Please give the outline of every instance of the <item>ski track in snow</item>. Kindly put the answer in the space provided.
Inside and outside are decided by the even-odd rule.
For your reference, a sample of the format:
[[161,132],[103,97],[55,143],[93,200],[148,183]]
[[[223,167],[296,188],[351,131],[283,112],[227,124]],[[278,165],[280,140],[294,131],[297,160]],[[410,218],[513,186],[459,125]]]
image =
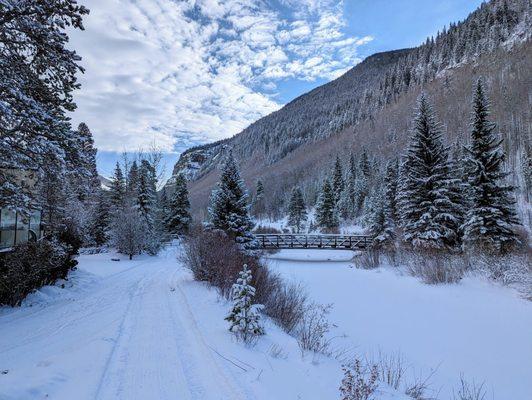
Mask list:
[[[8,374],[0,376],[0,399],[93,399],[97,400],[168,399],[199,400],[254,399],[250,392],[244,393],[233,377],[221,368],[198,328],[181,286],[181,281],[187,277],[175,260],[175,249],[170,248],[159,256],[103,278],[89,292],[80,294],[71,301],[53,303],[36,311],[26,312],[26,309],[0,316],[0,370],[9,369]],[[65,353],[78,350],[86,345],[95,347],[94,359],[82,355],[72,367],[87,373],[81,382],[71,375],[67,361],[49,375],[41,370],[59,361]],[[27,386],[18,388],[10,385],[10,380],[19,382],[24,375],[28,376]],[[27,325],[28,329],[20,336],[21,326]],[[20,359],[31,361],[19,364]],[[101,352],[102,344],[108,348]]]

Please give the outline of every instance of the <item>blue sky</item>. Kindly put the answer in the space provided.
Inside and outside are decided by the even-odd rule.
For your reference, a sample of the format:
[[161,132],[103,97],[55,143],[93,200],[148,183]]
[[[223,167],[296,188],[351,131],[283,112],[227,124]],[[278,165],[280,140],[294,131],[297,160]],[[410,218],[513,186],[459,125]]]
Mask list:
[[71,44],[82,57],[86,73],[79,78],[83,88],[76,94],[78,108],[72,117],[75,124],[84,121],[89,125],[99,149],[98,166],[103,175],[110,176],[115,162],[123,151],[131,152],[156,146],[164,152],[168,175],[181,152],[188,147],[232,136],[260,117],[276,110],[299,95],[340,75],[369,55],[381,51],[415,46],[450,22],[463,19],[480,4],[479,0],[177,0],[81,0],[92,11],[85,21],[86,31],[72,33]]

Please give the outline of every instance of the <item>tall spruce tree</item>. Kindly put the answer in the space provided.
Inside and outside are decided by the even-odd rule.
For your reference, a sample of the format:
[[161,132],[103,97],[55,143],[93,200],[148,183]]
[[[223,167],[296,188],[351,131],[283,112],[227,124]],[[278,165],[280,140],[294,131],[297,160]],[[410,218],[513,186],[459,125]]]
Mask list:
[[338,204],[345,187],[345,183],[343,174],[343,170],[339,156],[337,155],[334,167],[332,181],[332,186],[335,198],[335,203]]
[[188,194],[187,183],[185,175],[181,173],[176,177],[175,184],[175,189],[168,204],[167,213],[165,220],[167,231],[173,234],[180,234],[185,233],[188,231],[191,220],[191,216],[189,211],[190,205]]
[[111,208],[113,212],[123,207],[125,203],[126,189],[126,185],[124,176],[121,167],[117,161],[115,168],[114,174],[112,180],[110,191],[110,198]]
[[[136,173],[137,175],[137,188],[136,193],[137,205],[140,215],[144,218],[148,231],[153,232],[157,209],[156,208],[156,182],[154,182],[154,173],[153,168],[148,160],[142,159],[140,167]],[[137,164],[134,161],[132,168]],[[130,178],[132,175],[130,170],[130,172]]]
[[96,246],[101,246],[109,242],[110,216],[110,203],[109,194],[102,189],[99,189],[97,194],[96,203],[92,211],[90,220],[89,235]]
[[316,209],[316,222],[319,227],[325,230],[330,231],[338,228],[339,224],[335,201],[335,195],[331,185],[328,179],[326,179],[323,184],[321,192],[318,201]]
[[339,206],[338,204],[339,211],[342,217],[347,220],[352,220],[356,217],[357,207],[357,194],[356,190],[357,170],[356,161],[354,155],[351,153],[349,161],[349,170],[348,170],[345,182],[345,188],[340,199]]
[[456,216],[457,206],[449,197],[449,172],[448,149],[444,147],[441,138],[441,131],[431,106],[424,94],[418,98],[417,108],[412,135],[406,156],[403,181],[401,189],[401,211],[403,215],[405,240],[415,247],[439,249],[456,245],[459,239],[459,234],[457,230],[458,220]]
[[264,186],[262,181],[258,180],[256,184],[256,191],[255,196],[253,200],[253,211],[254,215],[258,218],[262,218],[265,212],[264,193]]
[[513,245],[517,243],[517,237],[513,226],[519,223],[515,211],[515,202],[513,198],[513,187],[503,183],[508,174],[503,171],[504,154],[501,148],[502,142],[495,133],[495,124],[489,120],[489,101],[485,93],[483,82],[480,78],[476,84],[474,92],[472,125],[471,130],[471,142],[468,148],[467,160],[469,191],[469,207],[464,225],[464,240],[467,247],[474,248],[481,248],[503,252],[507,251]]
[[288,216],[288,224],[294,228],[298,234],[299,233],[303,225],[307,220],[307,215],[306,206],[304,200],[303,195],[299,187],[295,187],[292,191],[289,203]]
[[135,159],[127,171],[127,164],[126,167],[127,177],[126,184],[127,188],[127,192],[129,196],[133,197],[137,196],[138,192],[139,180],[139,170],[138,165]]
[[253,225],[249,215],[247,201],[247,193],[232,153],[230,151],[222,168],[220,179],[211,196],[211,201],[209,211],[211,223],[214,228],[223,230],[235,239],[238,243],[247,244],[254,240],[251,232]]

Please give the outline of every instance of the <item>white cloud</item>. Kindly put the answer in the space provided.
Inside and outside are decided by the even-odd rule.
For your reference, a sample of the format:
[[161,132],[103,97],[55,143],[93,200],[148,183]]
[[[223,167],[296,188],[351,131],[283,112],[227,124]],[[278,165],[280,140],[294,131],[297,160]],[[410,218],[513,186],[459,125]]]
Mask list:
[[359,38],[347,37],[343,32],[344,25],[342,0],[282,0],[283,7],[275,10],[267,0],[86,0],[82,3],[92,10],[85,22],[86,31],[71,33],[72,46],[82,57],[86,73],[79,78],[83,88],[75,95],[78,107],[73,117],[74,123],[86,121],[94,134],[97,146],[102,150],[116,151],[133,150],[155,143],[167,151],[180,150],[184,147],[228,137],[235,134],[257,119],[281,107],[275,99],[279,81],[285,79],[314,80],[318,78],[334,79],[357,62],[356,48],[368,42],[370,37]]

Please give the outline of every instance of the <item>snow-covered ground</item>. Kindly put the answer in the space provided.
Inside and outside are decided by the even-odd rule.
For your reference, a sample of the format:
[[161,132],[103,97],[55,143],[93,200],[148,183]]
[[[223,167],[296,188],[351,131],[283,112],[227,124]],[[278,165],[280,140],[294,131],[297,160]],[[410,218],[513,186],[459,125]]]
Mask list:
[[[216,291],[192,280],[190,273],[179,264],[176,258],[176,247],[171,247],[157,257],[142,256],[128,262],[123,256],[121,262],[110,261],[119,256],[114,253],[79,256],[79,269],[73,272],[65,287],[47,287],[29,297],[21,308],[0,308],[0,400],[57,399],[115,399],[134,400],[199,399],[203,400],[254,399],[337,399],[341,373],[339,361],[324,357],[308,355],[302,358],[296,341],[266,320],[266,333],[253,349],[235,341],[223,319],[229,311],[229,305],[218,297]],[[383,393],[382,399],[404,399],[398,395]]]
[[[133,400],[200,399],[205,400],[252,399],[265,400],[290,399],[318,400],[339,398],[338,389],[342,375],[340,362],[332,358],[300,353],[296,340],[266,320],[266,335],[252,348],[235,341],[224,319],[231,306],[219,298],[215,290],[192,280],[191,274],[177,262],[178,247],[170,247],[156,257],[142,256],[130,261],[113,253],[80,256],[78,270],[61,286],[46,287],[29,297],[20,308],[0,308],[0,400],[63,399],[116,399]],[[441,392],[440,399],[448,399],[448,387],[456,385],[460,372],[478,381],[485,380],[495,399],[529,400],[531,393],[530,379],[532,304],[521,300],[511,291],[473,280],[457,286],[430,287],[387,270],[363,271],[349,268],[351,253],[322,251],[305,253],[285,251],[273,256],[271,264],[285,275],[306,282],[311,298],[322,303],[335,303],[330,319],[338,325],[332,335],[347,334],[347,338],[337,339],[334,344],[361,354],[380,349],[384,352],[401,351],[416,373],[423,374],[438,366],[432,382]],[[381,386],[378,400],[407,400],[405,396]],[[121,257],[120,263],[110,260]]]
[[513,290],[495,285],[479,278],[467,278],[457,285],[430,286],[420,283],[418,279],[407,276],[399,276],[397,272],[388,268],[368,271],[352,268],[352,253],[347,251],[315,251],[284,250],[270,257],[270,265],[289,279],[302,281],[315,301],[334,306],[330,316],[331,322],[337,325],[336,334],[346,334],[358,354],[372,356],[381,352],[389,355],[401,353],[410,366],[408,375],[428,376],[433,368],[437,370],[429,381],[442,400],[452,398],[452,389],[456,387],[462,373],[467,380],[483,383],[489,399],[502,399],[523,400],[532,399],[532,303],[522,299]]

